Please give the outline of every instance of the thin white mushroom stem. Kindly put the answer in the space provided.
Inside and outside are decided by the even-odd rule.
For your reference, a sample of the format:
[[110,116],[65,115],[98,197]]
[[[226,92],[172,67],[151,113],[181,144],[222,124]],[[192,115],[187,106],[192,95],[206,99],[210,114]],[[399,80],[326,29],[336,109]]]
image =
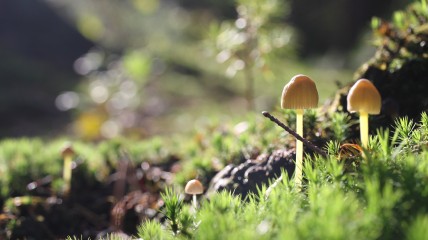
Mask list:
[[198,180],[197,179],[193,179],[188,182],[185,187],[185,193],[191,195],[192,195],[193,199],[192,200],[193,208],[195,211],[195,213],[198,206],[197,201],[197,196],[195,195],[202,194],[203,192],[203,187],[202,183]]
[[[295,183],[298,188],[300,188],[302,184],[302,179],[303,159],[303,142],[297,139],[296,140],[296,158],[295,179]],[[302,109],[296,109],[296,133],[303,137],[303,118],[304,110]]]
[[366,112],[360,112],[360,135],[362,146],[365,148],[367,148],[368,144],[369,123],[368,122],[368,113]]
[[197,208],[197,198],[196,194],[193,194],[193,201],[192,201],[194,209],[196,210]]

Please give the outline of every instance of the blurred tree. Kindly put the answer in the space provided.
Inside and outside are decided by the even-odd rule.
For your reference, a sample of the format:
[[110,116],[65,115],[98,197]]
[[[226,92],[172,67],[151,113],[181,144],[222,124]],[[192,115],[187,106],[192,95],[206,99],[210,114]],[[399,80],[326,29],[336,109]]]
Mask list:
[[[403,8],[408,2],[400,0],[368,0],[354,1],[332,0],[321,1],[301,0],[280,0],[281,3],[289,3],[290,14],[283,16],[283,20],[292,25],[296,30],[298,34],[299,44],[295,46],[299,49],[297,52],[300,56],[305,58],[324,54],[329,51],[335,51],[345,54],[352,50],[360,40],[361,34],[368,29],[369,23],[372,16],[388,17],[395,10]],[[185,9],[210,11],[221,20],[228,20],[235,19],[238,14],[235,8],[235,1],[231,0],[224,1],[206,0],[202,1],[192,0],[177,0]]]
[[[125,133],[143,136],[153,131],[153,124],[146,126],[154,120],[160,125],[160,116],[164,116],[167,111],[182,114],[186,112],[185,106],[191,107],[197,101],[200,108],[204,108],[204,103],[216,98],[226,101],[234,92],[230,90],[225,78],[218,75],[217,71],[211,67],[216,62],[200,61],[206,57],[205,50],[200,47],[200,41],[212,16],[209,14],[188,12],[172,2],[153,0],[149,1],[135,0],[102,2],[96,1],[76,1],[64,2],[60,7],[57,2],[51,2],[55,8],[62,7],[61,11],[70,21],[75,23],[77,28],[83,35],[97,43],[98,47],[81,56],[74,64],[75,69],[85,80],[75,92],[66,92],[58,97],[61,108],[65,110],[76,109],[77,120],[74,125],[77,133],[83,137],[81,129],[99,126],[93,132],[98,134],[85,135],[89,138],[110,137]],[[87,120],[96,119],[85,117],[89,114],[91,116],[99,114],[103,122],[99,124],[85,124]],[[69,104],[68,98],[79,98],[78,104]]]
[[214,24],[211,29],[211,39],[214,39],[214,47],[216,51],[216,58],[219,63],[227,63],[228,67],[225,74],[229,77],[234,77],[237,72],[242,70],[245,76],[246,86],[246,98],[249,110],[254,110],[254,83],[256,75],[254,71],[266,72],[269,68],[266,61],[268,57],[278,53],[286,47],[290,50],[291,29],[279,21],[287,14],[288,6],[277,0],[238,0],[236,8],[238,15],[234,21],[222,21],[220,25]]
[[89,52],[78,59],[75,64],[76,71],[82,75],[86,81],[80,86],[84,89],[75,93],[80,102],[71,108],[61,107],[67,105],[67,101],[62,101],[58,103],[60,107],[66,110],[77,108],[77,116],[74,126],[75,133],[79,136],[85,139],[92,140],[102,138],[111,138],[124,133],[131,132],[135,135],[140,134],[136,129],[139,124],[140,115],[143,111],[144,103],[146,96],[145,87],[152,74],[152,60],[150,56],[142,50],[130,50],[124,53],[120,56],[115,56],[107,52],[100,49],[94,49]]
[[[42,134],[61,126],[69,114],[55,109],[55,102],[64,111],[89,103],[92,98],[89,91],[99,77],[112,72],[121,72],[120,81],[132,79],[140,91],[144,86],[151,88],[141,92],[146,110],[142,115],[151,117],[162,114],[185,102],[189,105],[190,97],[200,102],[212,98],[216,100],[230,98],[236,94],[235,86],[218,72],[219,68],[205,56],[206,50],[198,47],[211,20],[227,21],[217,30],[225,30],[226,26],[246,38],[241,47],[232,50],[237,54],[229,62],[229,74],[233,74],[237,69],[244,67],[248,79],[254,78],[260,72],[269,73],[269,56],[284,48],[276,48],[277,40],[290,38],[281,30],[285,23],[291,22],[297,27],[300,36],[298,42],[299,52],[304,56],[323,53],[334,47],[344,52],[353,47],[360,31],[372,14],[389,11],[402,3],[398,0],[356,1],[327,0],[319,3],[305,1],[290,0],[291,6],[283,5],[288,0],[280,0],[267,21],[260,26],[255,25],[252,12],[240,11],[234,4],[252,6],[260,1],[251,2],[227,0],[223,1],[207,0],[134,0],[112,1],[82,0],[2,0],[0,4],[0,53],[6,61],[0,61],[0,112],[3,117],[0,121],[0,135],[27,135]],[[101,66],[95,66],[97,51],[106,58]],[[113,89],[120,89],[119,85],[109,88],[109,97],[113,97]],[[77,88],[76,84],[82,78],[88,80]],[[138,70],[140,65],[145,65],[147,69]],[[150,72],[145,77],[141,77],[146,70]],[[75,76],[74,67],[81,76]],[[273,1],[263,1],[268,6]],[[218,60],[226,55],[220,53]],[[75,91],[83,92],[82,97]],[[251,53],[250,48],[258,49]],[[273,43],[268,39],[277,39]],[[98,48],[92,48],[95,42]],[[158,88],[167,89],[162,92]],[[85,69],[77,66],[90,67]],[[107,75],[111,80],[113,75]]]

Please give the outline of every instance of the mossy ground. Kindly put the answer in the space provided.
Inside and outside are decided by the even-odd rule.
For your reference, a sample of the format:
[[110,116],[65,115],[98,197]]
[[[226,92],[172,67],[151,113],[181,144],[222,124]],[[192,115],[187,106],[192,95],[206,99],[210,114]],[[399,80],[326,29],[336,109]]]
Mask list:
[[[99,233],[120,230],[137,237],[161,236],[165,238],[208,239],[234,239],[238,236],[244,239],[280,239],[284,236],[293,236],[298,239],[319,238],[347,239],[351,236],[356,239],[387,239],[396,236],[418,239],[427,230],[422,227],[427,220],[428,190],[424,183],[428,177],[428,117],[424,114],[419,124],[404,118],[398,121],[392,131],[383,130],[373,134],[365,156],[344,154],[343,143],[359,140],[346,138],[346,133],[334,131],[342,118],[338,117],[327,126],[314,110],[315,122],[306,121],[307,133],[323,126],[322,136],[335,140],[324,146],[329,153],[327,159],[307,154],[304,172],[306,181],[302,190],[298,191],[294,186],[293,178],[284,177],[266,198],[266,187],[244,199],[226,192],[215,194],[208,200],[200,198],[200,207],[195,213],[190,206],[190,197],[183,194],[183,188],[187,180],[197,177],[207,186],[211,176],[229,163],[242,161],[251,149],[257,149],[261,153],[268,153],[287,145],[292,148],[292,138],[268,120],[258,115],[249,115],[245,130],[241,122],[213,124],[184,137],[156,138],[146,141],[132,141],[124,139],[96,143],[73,142],[76,153],[71,193],[65,197],[61,191],[62,182],[61,177],[62,160],[59,152],[65,140],[45,141],[34,139],[7,140],[0,143],[2,206],[2,237],[15,239],[27,237],[44,238],[61,238],[71,235],[94,238]],[[283,121],[293,121],[292,112],[281,112]],[[124,179],[118,177],[124,170],[128,176]],[[168,205],[170,199],[176,199],[177,204]],[[308,139],[314,139],[316,134],[307,134]],[[158,194],[172,188],[167,194]],[[175,227],[171,228],[171,221],[175,221]]]

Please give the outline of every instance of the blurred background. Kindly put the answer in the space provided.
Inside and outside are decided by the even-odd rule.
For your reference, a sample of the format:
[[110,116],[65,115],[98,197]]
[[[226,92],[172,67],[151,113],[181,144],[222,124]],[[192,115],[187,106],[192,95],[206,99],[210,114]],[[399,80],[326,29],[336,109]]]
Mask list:
[[320,1],[298,0],[134,0],[108,1],[86,0],[0,0],[0,137],[38,136],[49,137],[67,134],[89,140],[96,140],[124,135],[129,137],[142,138],[154,135],[190,130],[199,124],[244,116],[249,112],[277,109],[282,88],[294,75],[301,73],[308,75],[316,82],[323,103],[341,85],[351,82],[353,73],[361,64],[372,56],[375,50],[371,45],[370,19],[374,16],[389,18],[392,11],[407,5],[410,1],[388,0],[330,0]]

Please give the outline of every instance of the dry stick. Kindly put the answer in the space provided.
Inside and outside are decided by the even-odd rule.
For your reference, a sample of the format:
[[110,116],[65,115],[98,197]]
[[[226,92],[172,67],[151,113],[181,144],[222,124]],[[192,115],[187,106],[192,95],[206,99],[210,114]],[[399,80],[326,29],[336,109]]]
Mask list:
[[300,140],[304,144],[315,152],[319,154],[324,157],[327,157],[327,153],[316,146],[309,141],[304,138],[292,130],[279,120],[273,116],[268,112],[267,111],[263,111],[262,114],[267,118],[268,118],[279,126],[281,127],[296,138],[296,139]]

